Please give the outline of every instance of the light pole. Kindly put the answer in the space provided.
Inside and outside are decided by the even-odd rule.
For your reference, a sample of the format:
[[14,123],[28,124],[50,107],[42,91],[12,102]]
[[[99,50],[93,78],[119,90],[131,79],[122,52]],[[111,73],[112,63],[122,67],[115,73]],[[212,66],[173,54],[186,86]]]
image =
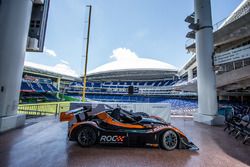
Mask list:
[[89,44],[90,30],[91,18],[91,14],[92,6],[90,5],[86,6],[89,8],[89,12],[88,25],[87,39],[86,46],[85,61],[84,72],[83,85],[82,98],[82,102],[86,101],[85,100],[86,90],[87,74],[87,70],[88,56]]

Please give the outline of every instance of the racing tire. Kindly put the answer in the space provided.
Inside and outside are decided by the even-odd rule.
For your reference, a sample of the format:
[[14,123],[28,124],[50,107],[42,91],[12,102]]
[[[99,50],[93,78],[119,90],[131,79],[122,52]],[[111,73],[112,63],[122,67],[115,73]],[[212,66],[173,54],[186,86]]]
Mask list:
[[167,132],[166,130],[162,136],[161,143],[161,145],[165,150],[170,151],[175,149],[176,148],[177,148],[179,142],[178,135],[172,130],[167,130]]
[[76,139],[79,145],[83,147],[88,147],[94,145],[96,143],[97,137],[95,130],[92,127],[87,126],[79,128],[79,130],[78,130],[76,135]]

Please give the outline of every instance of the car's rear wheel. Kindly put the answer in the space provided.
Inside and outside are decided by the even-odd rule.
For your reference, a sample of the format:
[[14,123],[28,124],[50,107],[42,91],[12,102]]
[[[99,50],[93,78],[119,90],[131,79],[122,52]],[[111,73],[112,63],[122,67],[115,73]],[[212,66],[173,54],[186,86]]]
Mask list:
[[175,149],[178,145],[178,137],[176,133],[177,132],[175,132],[172,130],[167,130],[162,136],[162,147],[167,150],[170,151]]
[[97,136],[95,130],[91,127],[85,126],[87,127],[81,127],[78,131],[76,137],[78,144],[83,147],[87,147],[92,145],[96,143]]

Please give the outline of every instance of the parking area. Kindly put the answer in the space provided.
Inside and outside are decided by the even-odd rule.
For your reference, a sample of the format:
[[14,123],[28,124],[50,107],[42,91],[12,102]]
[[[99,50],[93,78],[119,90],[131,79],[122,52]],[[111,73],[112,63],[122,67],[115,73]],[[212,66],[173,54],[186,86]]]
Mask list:
[[59,123],[56,119],[52,118],[47,120],[43,120],[38,123],[27,125],[26,127],[14,130],[0,135],[0,158],[1,156],[0,166],[7,167],[5,166],[32,167],[54,167],[79,166],[83,167],[100,166],[105,166],[109,167],[114,166],[124,167],[145,166],[154,166],[158,167],[165,166],[177,167],[184,166],[209,166],[213,167],[222,166],[250,166],[250,145],[243,145],[241,140],[235,140],[233,136],[229,136],[226,132],[223,131],[223,127],[213,127],[193,122],[191,118],[172,118],[172,124],[181,129],[200,149],[198,152],[194,152],[187,150],[181,150],[167,151],[157,148],[136,148],[122,147],[100,146],[100,145],[88,148],[81,148],[76,143],[67,141],[67,123]]

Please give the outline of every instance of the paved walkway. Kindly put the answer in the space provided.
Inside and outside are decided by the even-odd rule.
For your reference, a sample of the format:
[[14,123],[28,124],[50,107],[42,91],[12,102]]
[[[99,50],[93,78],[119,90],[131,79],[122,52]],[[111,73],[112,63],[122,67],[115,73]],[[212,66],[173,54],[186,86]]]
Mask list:
[[138,166],[149,167],[153,166],[160,167],[165,167],[169,166],[174,167],[188,166],[193,167],[204,167],[209,166],[213,167],[226,166],[238,167],[250,165],[250,145],[247,146],[242,144],[240,140],[235,140],[233,136],[228,136],[228,134],[223,131],[223,127],[213,127],[193,122],[190,118],[185,120],[182,118],[173,118],[173,124],[182,130],[187,136],[191,137],[192,141],[201,149],[197,152],[194,152],[186,150],[175,150],[170,152],[156,148],[136,148],[122,147],[96,146],[88,148],[81,148],[76,143],[68,141],[66,135],[67,127],[67,123],[61,123],[54,119],[44,120],[38,123],[29,125],[24,128],[11,131],[0,135],[0,167],[9,167],[56,167],[77,166],[86,167],[105,166],[110,167],[114,166],[118,167],[134,167]]

